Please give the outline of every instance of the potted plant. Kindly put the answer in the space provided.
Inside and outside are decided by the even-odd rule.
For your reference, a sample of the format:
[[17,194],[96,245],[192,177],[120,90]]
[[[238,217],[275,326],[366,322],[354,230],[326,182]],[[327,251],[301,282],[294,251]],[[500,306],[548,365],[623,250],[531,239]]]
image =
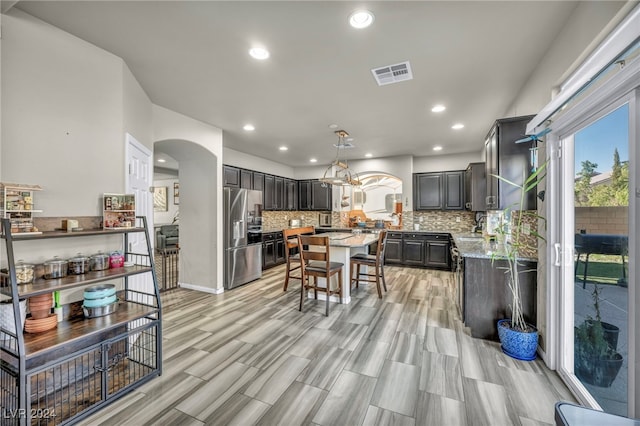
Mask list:
[[519,202],[503,210],[505,221],[496,229],[497,239],[502,242],[500,251],[492,255],[492,260],[500,259],[506,262],[505,270],[506,280],[511,297],[511,318],[499,320],[497,325],[499,339],[501,343],[503,352],[514,358],[522,360],[535,360],[538,343],[538,331],[536,327],[526,322],[523,311],[522,294],[520,283],[520,275],[534,270],[525,269],[522,259],[522,254],[528,252],[537,253],[537,240],[544,239],[537,231],[538,220],[546,220],[534,211],[524,210],[526,194],[530,191],[535,191],[539,183],[544,179],[547,163],[545,162],[523,181],[522,185],[510,181],[500,176],[493,175],[502,181],[519,189],[520,194]]
[[595,318],[588,316],[582,324],[575,328],[574,363],[575,374],[582,382],[602,387],[609,387],[615,379],[623,363],[623,356],[617,352],[618,328],[601,320],[599,296],[601,290],[596,283],[592,294]]

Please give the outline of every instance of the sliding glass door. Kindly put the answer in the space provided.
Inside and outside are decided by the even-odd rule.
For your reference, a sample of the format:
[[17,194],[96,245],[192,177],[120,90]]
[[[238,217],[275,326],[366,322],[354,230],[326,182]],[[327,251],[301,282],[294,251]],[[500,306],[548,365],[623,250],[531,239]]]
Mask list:
[[567,213],[573,214],[573,246],[575,251],[572,277],[564,285],[573,285],[573,342],[566,342],[573,350],[573,370],[580,383],[606,412],[626,415],[628,399],[628,369],[629,293],[628,289],[629,199],[629,104],[625,103],[611,107],[567,139],[567,153],[573,151],[573,209],[569,199],[564,200]]

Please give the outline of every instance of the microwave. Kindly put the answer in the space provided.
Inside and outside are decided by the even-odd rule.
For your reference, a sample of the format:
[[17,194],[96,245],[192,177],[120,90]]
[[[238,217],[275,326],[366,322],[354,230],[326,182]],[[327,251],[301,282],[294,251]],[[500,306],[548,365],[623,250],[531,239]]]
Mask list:
[[327,226],[330,227],[332,223],[332,217],[331,213],[319,213],[319,226],[323,227]]

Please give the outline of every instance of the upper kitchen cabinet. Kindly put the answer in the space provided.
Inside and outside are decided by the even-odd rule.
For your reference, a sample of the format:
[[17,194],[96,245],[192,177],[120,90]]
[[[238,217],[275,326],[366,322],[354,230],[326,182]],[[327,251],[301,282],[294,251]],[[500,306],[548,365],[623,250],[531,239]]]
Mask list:
[[330,184],[325,186],[318,180],[302,180],[298,182],[298,198],[299,210],[310,210],[327,211],[331,210],[332,194],[332,188]]
[[487,188],[486,177],[486,168],[485,163],[470,163],[465,172],[465,209],[472,211],[486,211],[486,192]]
[[284,179],[284,209],[291,211],[298,209],[298,186],[296,181],[291,179]]
[[262,191],[264,192],[265,184],[265,177],[264,173],[257,172],[253,172],[252,179],[252,189]]
[[276,177],[272,175],[265,175],[264,178],[263,203],[263,210],[276,210],[276,204],[275,200],[276,192],[276,185],[275,181]]
[[[526,125],[534,116],[525,116],[496,120],[487,136],[485,144],[486,156],[486,210],[501,210],[509,206],[520,203],[520,192],[517,188],[495,177],[500,176],[514,183],[521,184],[531,174],[530,155],[530,148],[535,146],[535,142],[516,144],[515,141],[524,137],[526,130]],[[536,191],[531,191],[525,195],[524,209],[533,210],[537,209],[536,196]]]
[[422,173],[414,174],[414,206],[415,210],[460,210],[464,209],[464,171],[450,171],[448,172]]
[[247,189],[253,189],[253,173],[249,170],[240,169],[240,188]]
[[223,186],[228,187],[240,188],[240,173],[241,169],[234,167],[225,165],[223,169],[223,176],[224,182]]

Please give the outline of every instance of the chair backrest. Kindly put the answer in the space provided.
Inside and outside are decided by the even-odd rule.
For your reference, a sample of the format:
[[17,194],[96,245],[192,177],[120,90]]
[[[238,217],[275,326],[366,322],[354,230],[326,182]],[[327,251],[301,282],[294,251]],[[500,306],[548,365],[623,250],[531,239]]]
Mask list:
[[381,230],[379,234],[378,242],[377,245],[376,258],[376,262],[380,263],[381,265],[384,261],[384,253],[386,245],[387,234],[387,230]]
[[297,238],[291,238],[303,234],[315,234],[315,226],[306,226],[308,227],[292,228],[283,230],[283,237],[286,245],[285,250],[285,257],[288,257],[290,254],[290,250],[298,246]]
[[325,236],[306,235],[298,234],[297,236],[301,259],[303,265],[309,261],[318,261],[327,262],[327,269],[330,258],[329,238]]

